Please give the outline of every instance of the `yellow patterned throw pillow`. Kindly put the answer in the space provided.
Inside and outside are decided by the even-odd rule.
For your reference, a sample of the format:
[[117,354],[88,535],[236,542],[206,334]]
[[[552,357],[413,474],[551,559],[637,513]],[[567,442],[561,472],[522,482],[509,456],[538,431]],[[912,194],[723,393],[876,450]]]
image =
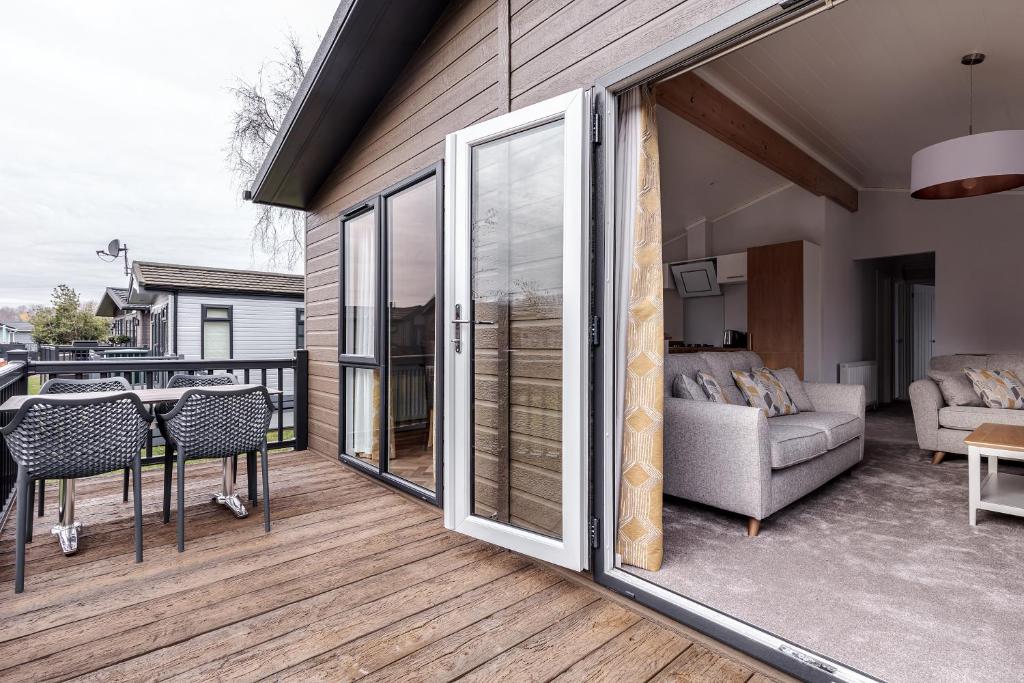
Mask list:
[[769,368],[764,367],[747,371],[732,370],[732,375],[737,385],[743,394],[749,406],[761,409],[769,417],[797,414],[799,410],[781,382]]
[[729,404],[730,402],[724,391],[716,379],[711,374],[704,371],[699,371],[696,376],[697,383],[705,393],[708,399],[713,402]]
[[1024,384],[1016,374],[1009,370],[1000,370],[964,368],[964,372],[970,380],[976,393],[981,397],[987,407],[999,409],[1012,409],[1019,410],[1024,409]]

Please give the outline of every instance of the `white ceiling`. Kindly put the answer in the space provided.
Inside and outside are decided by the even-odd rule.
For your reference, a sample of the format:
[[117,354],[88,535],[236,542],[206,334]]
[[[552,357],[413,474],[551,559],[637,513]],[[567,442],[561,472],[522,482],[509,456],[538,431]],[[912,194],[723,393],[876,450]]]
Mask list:
[[666,240],[678,235],[686,228],[705,218],[712,221],[792,183],[767,168],[701,130],[659,105],[657,112],[659,140],[663,219],[663,234]]
[[[989,59],[975,69],[975,132],[1024,127],[1024,0],[849,0],[840,5],[698,69],[697,73],[861,188],[907,188],[911,155],[923,146],[968,133],[968,69],[960,64],[960,56],[973,51],[985,52]],[[746,169],[742,182],[757,182]]]

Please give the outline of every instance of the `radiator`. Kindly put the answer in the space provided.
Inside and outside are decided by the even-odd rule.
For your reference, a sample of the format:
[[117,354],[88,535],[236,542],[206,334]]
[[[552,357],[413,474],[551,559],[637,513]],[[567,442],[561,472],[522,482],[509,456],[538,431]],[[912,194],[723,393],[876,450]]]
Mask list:
[[877,405],[878,397],[877,365],[875,361],[859,361],[855,362],[845,362],[839,364],[839,384],[858,384],[865,386],[866,402],[869,406]]

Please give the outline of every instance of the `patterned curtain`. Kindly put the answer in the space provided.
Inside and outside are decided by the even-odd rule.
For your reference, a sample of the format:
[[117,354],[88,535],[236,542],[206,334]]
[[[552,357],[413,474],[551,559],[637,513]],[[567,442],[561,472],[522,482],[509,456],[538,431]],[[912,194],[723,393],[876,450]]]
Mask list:
[[635,173],[635,183],[624,184],[635,189],[635,197],[625,203],[632,215],[622,217],[632,225],[623,233],[632,238],[619,243],[624,256],[628,253],[628,306],[625,317],[625,369],[622,385],[621,457],[617,551],[624,563],[652,571],[660,569],[663,558],[663,528],[662,523],[663,469],[664,337],[663,308],[662,231],[658,140],[654,97],[648,86],[639,86],[639,93],[627,93],[621,100],[621,109],[633,107],[632,112],[621,112],[620,121],[634,129],[624,131],[625,135],[638,136],[635,144],[625,147],[635,153],[620,166],[622,171]]

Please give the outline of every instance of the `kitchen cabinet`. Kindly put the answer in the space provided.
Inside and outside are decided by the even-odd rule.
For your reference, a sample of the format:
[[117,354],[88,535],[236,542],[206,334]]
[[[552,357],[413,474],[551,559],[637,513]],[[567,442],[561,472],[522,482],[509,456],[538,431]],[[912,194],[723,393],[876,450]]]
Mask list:
[[806,381],[819,381],[820,374],[822,334],[821,269],[820,246],[806,241],[796,241],[751,248],[747,251],[748,278],[747,295],[748,344],[751,350],[757,352],[768,367],[775,369],[791,367]]
[[733,284],[747,282],[747,252],[736,253],[721,255],[716,257],[717,280],[719,284]]

